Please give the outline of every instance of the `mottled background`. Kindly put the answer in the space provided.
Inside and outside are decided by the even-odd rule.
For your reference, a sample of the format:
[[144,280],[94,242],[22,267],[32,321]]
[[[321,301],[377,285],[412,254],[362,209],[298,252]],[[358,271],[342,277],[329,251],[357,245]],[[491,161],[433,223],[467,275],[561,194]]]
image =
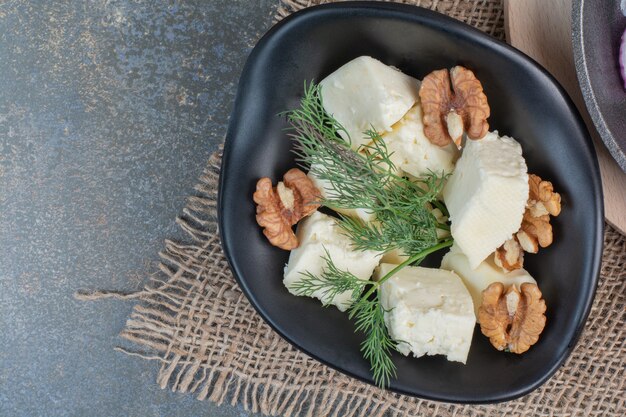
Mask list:
[[132,304],[115,301],[88,303],[73,300],[72,293],[79,288],[138,289],[148,274],[152,272],[164,239],[180,235],[174,222],[210,154],[223,138],[241,69],[248,53],[260,35],[270,26],[276,0],[199,0],[183,2],[138,0],[42,1],[0,0],[0,416],[137,416],[168,415],[245,416],[244,410],[227,406],[219,407],[158,388],[154,381],[158,365],[113,351]]

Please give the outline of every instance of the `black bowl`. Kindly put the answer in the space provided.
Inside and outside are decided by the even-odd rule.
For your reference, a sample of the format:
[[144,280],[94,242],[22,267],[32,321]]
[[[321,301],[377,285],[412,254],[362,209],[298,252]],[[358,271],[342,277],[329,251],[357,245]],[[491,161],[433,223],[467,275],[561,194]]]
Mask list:
[[626,26],[626,19],[621,12],[618,0],[606,1],[575,0],[573,6],[573,41],[576,70],[587,108],[595,126],[603,141],[622,169],[626,172],[626,92],[619,72],[618,55],[621,36]]
[[372,382],[368,364],[361,356],[359,345],[362,339],[346,316],[334,308],[322,308],[318,300],[290,295],[282,285],[283,269],[289,254],[270,245],[255,222],[255,207],[251,198],[258,178],[269,175],[275,182],[287,170],[295,165],[290,142],[285,135],[286,121],[277,113],[297,107],[305,80],[320,80],[346,62],[361,55],[370,55],[419,79],[433,70],[461,64],[473,70],[483,84],[492,109],[490,125],[504,134],[512,135],[521,142],[530,171],[551,180],[563,197],[563,212],[554,222],[555,244],[536,255],[527,256],[527,268],[540,284],[548,306],[547,325],[539,342],[523,356],[497,352],[477,328],[466,366],[437,356],[417,359],[394,355],[399,372],[389,388],[400,393],[449,402],[480,403],[504,401],[518,397],[537,387],[556,371],[574,347],[589,311],[597,283],[603,236],[603,208],[598,166],[589,136],[575,108],[556,81],[534,62],[516,50],[466,25],[439,14],[416,7],[384,3],[357,2],[327,5],[304,10],[285,19],[266,34],[250,55],[241,78],[224,150],[219,199],[220,229],[224,250],[241,288],[264,319],[289,342],[309,355],[346,374],[367,382]]

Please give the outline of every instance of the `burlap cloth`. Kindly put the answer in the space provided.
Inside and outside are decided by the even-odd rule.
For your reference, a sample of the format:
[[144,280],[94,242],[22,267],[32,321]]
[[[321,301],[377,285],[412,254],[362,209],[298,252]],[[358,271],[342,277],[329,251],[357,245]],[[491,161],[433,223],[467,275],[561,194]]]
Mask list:
[[[319,417],[432,415],[437,416],[584,416],[626,415],[625,397],[626,337],[624,330],[626,315],[626,238],[607,224],[600,282],[590,316],[578,345],[563,367],[542,387],[521,399],[496,405],[475,406],[447,404],[421,400],[384,391],[352,379],[321,364],[295,349],[274,332],[257,314],[235,282],[221,248],[217,230],[216,208],[220,155],[216,153],[211,159],[192,196],[177,223],[190,235],[186,243],[166,241],[159,270],[141,292],[120,297],[140,299],[119,336],[130,341],[131,348],[117,348],[127,353],[156,361],[160,364],[157,382],[161,387],[184,393],[193,393],[200,400],[208,399],[217,403],[243,404],[246,410],[271,415]],[[503,37],[502,7],[499,0],[416,1],[407,2],[443,12],[475,26],[499,38]],[[278,12],[277,20],[293,11],[319,2],[300,0],[284,0]],[[81,298],[102,298],[113,294],[95,292]]]

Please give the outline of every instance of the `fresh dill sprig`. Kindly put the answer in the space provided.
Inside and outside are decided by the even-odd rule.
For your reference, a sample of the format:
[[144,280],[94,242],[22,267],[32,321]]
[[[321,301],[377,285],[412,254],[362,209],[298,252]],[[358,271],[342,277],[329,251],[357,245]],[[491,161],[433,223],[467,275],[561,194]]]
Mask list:
[[321,257],[326,265],[323,271],[319,276],[306,271],[301,273],[302,279],[292,284],[292,290],[298,295],[311,297],[318,294],[324,306],[328,306],[331,301],[338,295],[350,291],[351,297],[347,304],[350,305],[357,299],[368,285],[373,285],[373,282],[360,279],[347,271],[343,271],[336,267],[330,256],[328,250],[324,248],[325,254]]
[[364,332],[366,337],[361,346],[362,355],[369,361],[375,383],[382,388],[389,385],[391,376],[395,376],[396,367],[391,358],[391,352],[397,349],[397,342],[392,339],[384,322],[384,311],[379,298],[379,288],[388,279],[406,266],[418,264],[431,253],[452,245],[452,239],[449,239],[415,254],[394,268],[378,280],[374,284],[349,310],[349,317],[355,320],[356,330]]
[[[319,276],[306,272],[302,273],[302,279],[294,284],[294,289],[298,295],[312,296],[316,291],[321,291],[323,301],[326,306],[333,297],[346,291],[352,291],[351,305],[348,311],[349,318],[355,321],[355,331],[364,333],[365,338],[361,344],[361,351],[365,359],[369,361],[373,377],[376,384],[383,388],[389,385],[391,377],[395,376],[396,368],[391,358],[392,351],[397,350],[397,342],[392,339],[384,322],[384,310],[381,304],[378,291],[383,283],[405,266],[419,264],[427,255],[452,245],[452,239],[448,239],[415,254],[399,265],[377,281],[366,281],[360,279],[348,271],[341,270],[334,263],[328,251],[323,257],[325,264],[324,272]],[[362,291],[369,286],[368,291]]]
[[347,131],[335,119],[324,112],[319,85],[311,84],[305,88],[300,108],[286,113],[292,127],[290,135],[295,142],[294,150],[298,162],[309,168],[311,173],[325,183],[327,197],[322,199],[321,204],[334,210],[349,209],[362,209],[373,214],[378,221],[368,223],[341,215],[339,225],[347,236],[351,238],[356,249],[383,251],[399,248],[405,253],[411,254],[434,245],[439,241],[436,230],[440,224],[427,208],[427,203],[435,203],[447,177],[431,172],[414,182],[397,174],[385,142],[377,132],[370,130],[364,133],[371,141],[356,152],[350,146],[350,140],[346,141],[338,133]]
[[373,377],[376,384],[381,387],[385,387],[389,385],[391,378],[396,376],[396,367],[391,358],[391,352],[397,349],[397,342],[390,336],[384,321],[384,311],[379,299],[379,292],[377,291],[370,299],[362,298],[352,306],[349,312],[349,316],[355,320],[355,330],[361,332],[365,333],[366,337],[361,344],[361,351],[365,359],[369,361]]
[[373,129],[363,133],[369,138],[369,144],[360,147],[358,152],[351,149],[351,139],[344,127],[324,111],[319,85],[305,83],[305,89],[300,108],[285,113],[291,125],[289,135],[295,141],[294,151],[298,162],[326,184],[326,198],[322,198],[321,204],[334,210],[349,209],[363,209],[375,215],[376,221],[366,223],[360,220],[341,215],[338,224],[357,250],[372,250],[383,252],[397,248],[410,257],[377,281],[366,281],[336,267],[327,250],[323,257],[325,267],[319,276],[306,271],[293,288],[298,295],[320,295],[325,306],[337,295],[351,291],[349,318],[355,321],[355,330],[366,335],[360,347],[364,358],[369,361],[375,383],[386,388],[397,371],[391,357],[392,351],[397,349],[397,342],[390,336],[384,321],[385,312],[380,301],[379,287],[389,278],[407,265],[419,264],[428,254],[452,245],[452,238],[438,239],[437,229],[449,229],[447,224],[439,223],[429,208],[430,203],[447,214],[445,207],[437,200],[446,178],[444,174],[429,173],[415,182],[398,175],[384,140]]

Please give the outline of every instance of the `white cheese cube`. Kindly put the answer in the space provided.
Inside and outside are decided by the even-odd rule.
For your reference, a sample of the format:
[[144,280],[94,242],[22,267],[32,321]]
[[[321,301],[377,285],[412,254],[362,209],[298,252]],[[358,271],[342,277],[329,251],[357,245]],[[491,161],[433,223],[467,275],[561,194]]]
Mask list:
[[424,127],[422,121],[422,110],[419,101],[402,119],[393,126],[391,131],[386,133],[382,137],[391,155],[390,159],[399,170],[414,177],[418,178],[431,171],[439,175],[443,172],[450,174],[454,169],[454,164],[460,153],[456,146],[452,142],[443,148],[431,143],[424,134]]
[[473,269],[470,265],[468,259],[455,244],[450,251],[443,257],[441,265],[442,269],[453,271],[460,276],[472,297],[476,316],[478,315],[478,310],[482,302],[482,291],[495,282],[501,282],[506,286],[515,285],[519,288],[520,285],[525,282],[537,284],[535,279],[523,268],[509,272],[505,272],[494,263],[493,256],[489,256],[486,260],[480,263],[477,268]]
[[497,133],[490,132],[481,140],[467,140],[465,147],[453,173],[449,179],[443,191],[444,200],[450,213],[451,233],[456,243],[467,257],[471,267],[475,268],[518,230],[521,223],[529,191],[527,169],[520,144],[507,136],[500,138]]
[[[385,323],[392,338],[398,341],[398,350],[407,356],[412,352],[415,357],[440,354],[444,355],[451,361],[466,362],[470,347],[475,325],[475,316],[471,297],[461,280],[455,273],[446,270],[416,267],[405,267],[383,283],[380,289],[381,304],[385,311]],[[378,280],[397,265],[381,264],[374,275]]]
[[[322,197],[330,199],[336,196],[332,187],[328,181],[321,179],[313,174],[312,172],[308,172],[308,176],[316,187],[318,188]],[[365,222],[369,222],[375,219],[375,215],[373,212],[360,208],[355,209],[334,209],[338,212],[347,216],[359,218]]]
[[[325,269],[326,263],[323,258],[327,251],[336,267],[341,270],[348,271],[360,279],[369,280],[382,255],[374,251],[357,251],[352,248],[351,240],[341,232],[335,221],[332,217],[319,212],[315,212],[300,223],[297,230],[299,246],[291,251],[288,263],[285,268],[283,283],[292,294],[298,295],[293,286],[303,278],[303,273],[308,272],[319,277]],[[312,295],[319,299],[325,304],[334,304],[340,311],[344,311],[353,303],[351,291],[346,291],[337,295],[331,299],[320,290]]]
[[419,81],[369,56],[361,56],[345,64],[320,82],[322,100],[325,110],[337,120],[348,132],[339,132],[345,140],[349,139],[353,149],[357,149],[371,140],[363,133],[371,128],[380,133],[391,130],[391,126],[402,118],[418,99],[419,95]]

